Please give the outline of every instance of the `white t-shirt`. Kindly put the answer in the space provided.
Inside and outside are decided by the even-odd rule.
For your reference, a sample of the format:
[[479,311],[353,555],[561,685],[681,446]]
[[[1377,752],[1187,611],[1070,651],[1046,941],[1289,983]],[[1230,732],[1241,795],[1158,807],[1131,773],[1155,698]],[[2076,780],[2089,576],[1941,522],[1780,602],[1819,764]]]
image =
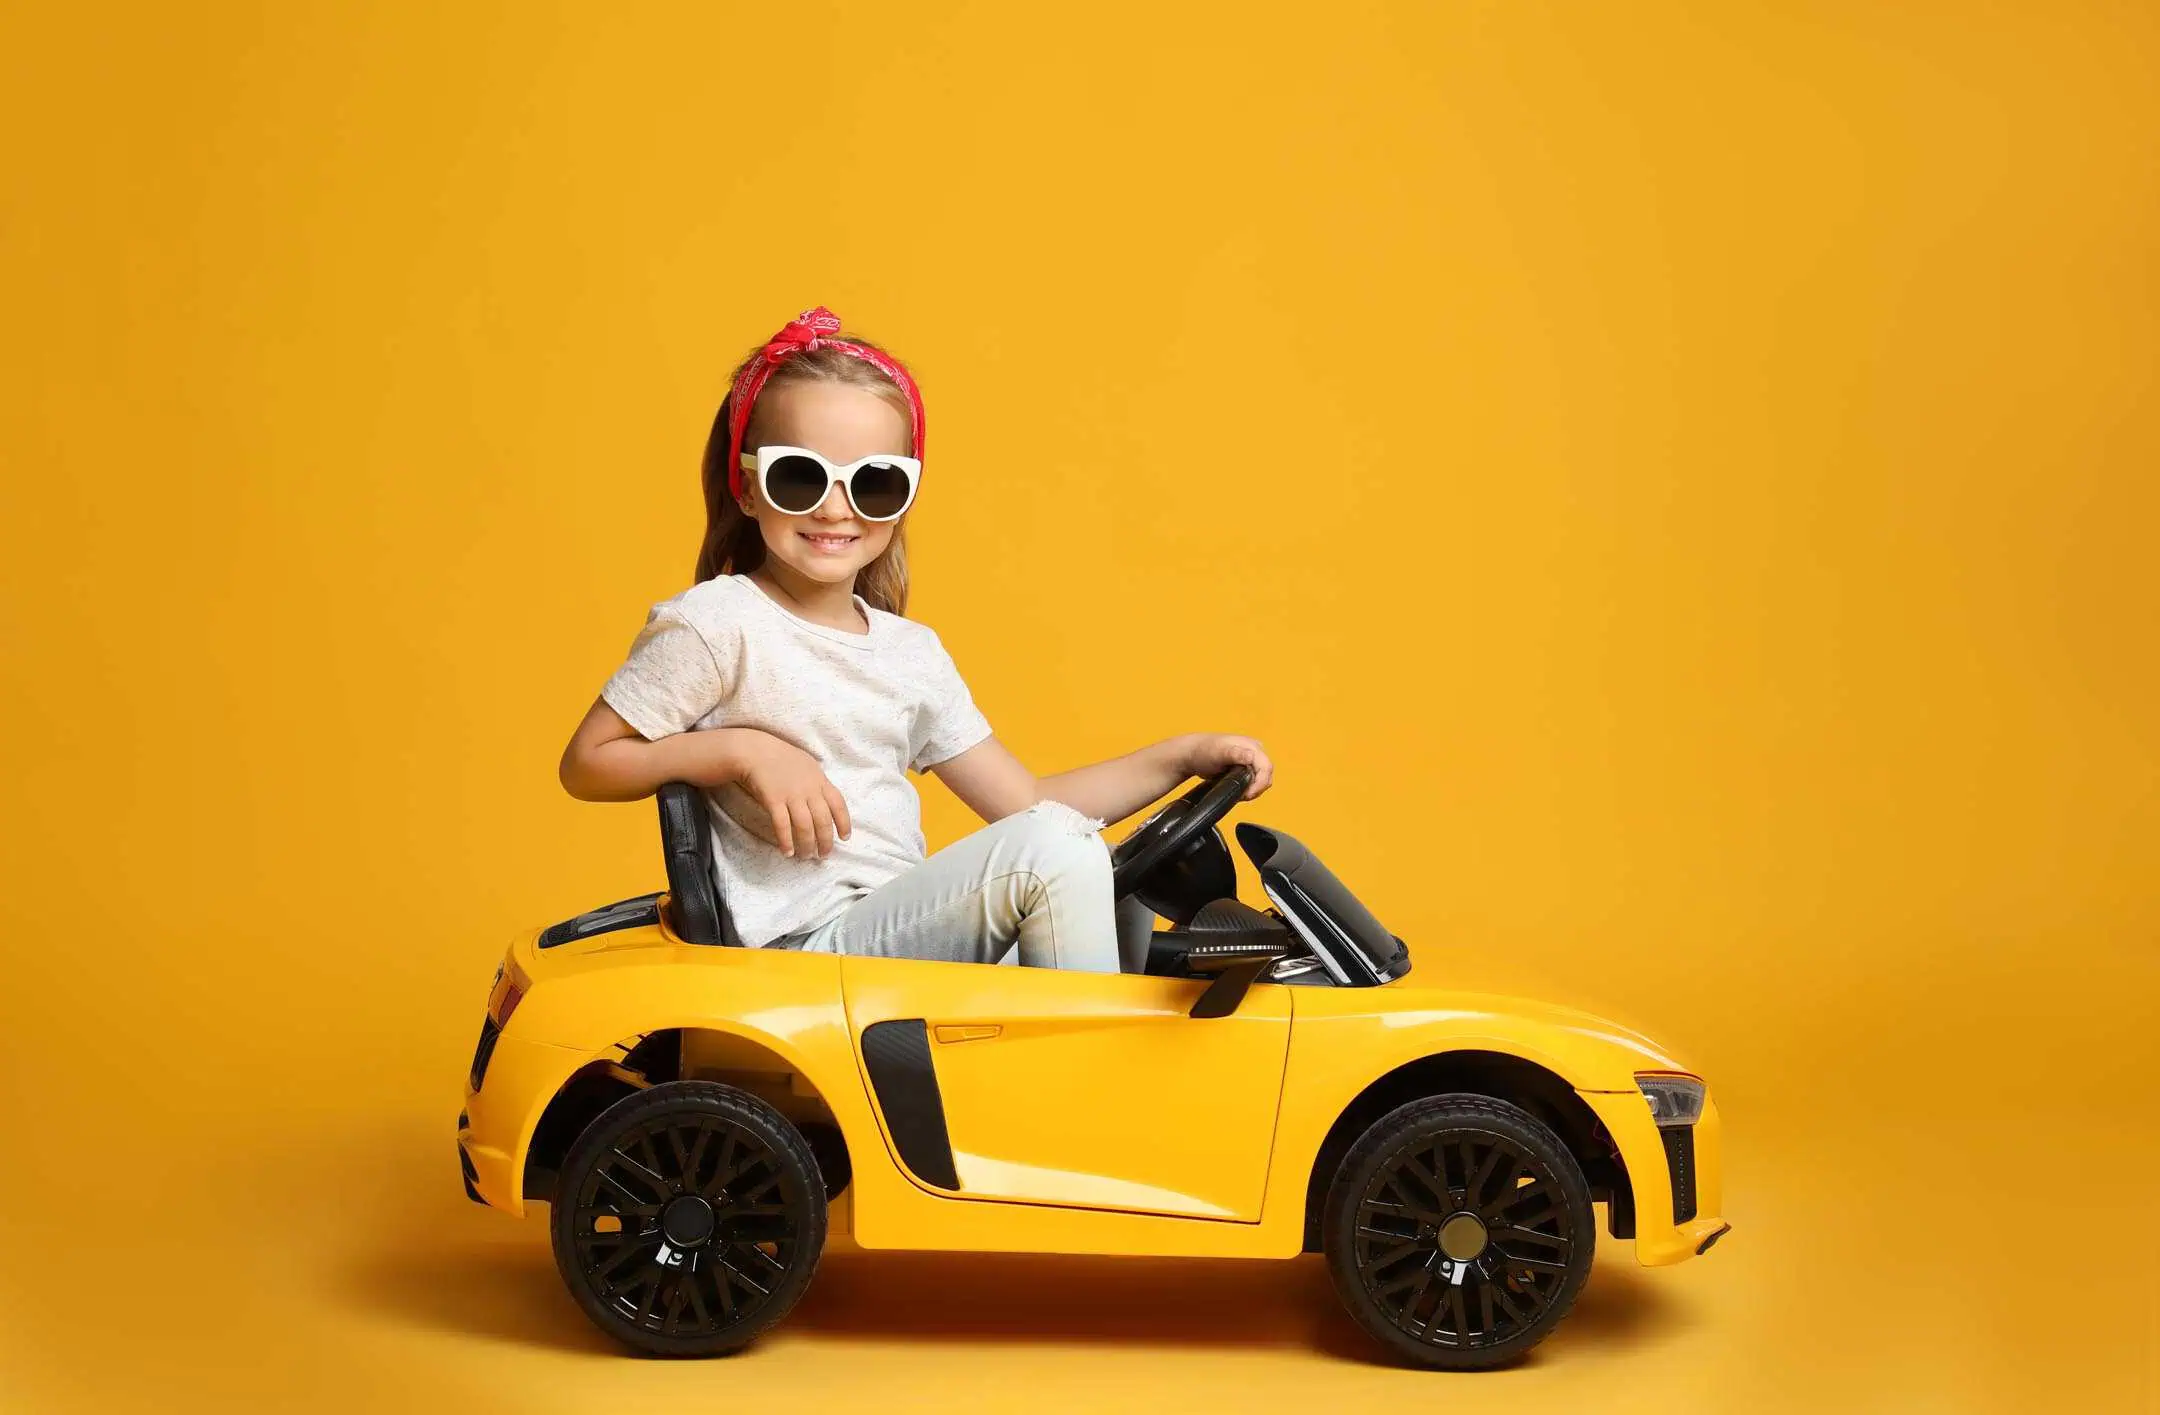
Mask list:
[[854,598],[870,624],[867,635],[813,623],[785,608],[743,574],[715,576],[653,606],[625,661],[602,687],[601,697],[648,741],[695,728],[752,727],[780,736],[814,756],[847,805],[853,831],[820,860],[813,849],[786,856],[775,843],[769,815],[739,783],[705,791],[729,944],[761,947],[787,934],[815,927],[925,857],[919,795],[906,773],[939,764],[987,738],[992,731],[933,629]]

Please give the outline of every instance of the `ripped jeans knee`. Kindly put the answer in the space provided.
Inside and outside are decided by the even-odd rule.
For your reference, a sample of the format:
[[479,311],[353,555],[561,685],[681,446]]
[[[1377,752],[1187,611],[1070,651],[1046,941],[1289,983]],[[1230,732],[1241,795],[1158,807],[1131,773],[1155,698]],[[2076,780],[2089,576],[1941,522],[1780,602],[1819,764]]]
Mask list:
[[1066,803],[1053,799],[1045,798],[1026,808],[1023,814],[1041,817],[1064,828],[1067,832],[1076,835],[1096,834],[1103,830],[1106,824],[1103,820],[1089,816]]

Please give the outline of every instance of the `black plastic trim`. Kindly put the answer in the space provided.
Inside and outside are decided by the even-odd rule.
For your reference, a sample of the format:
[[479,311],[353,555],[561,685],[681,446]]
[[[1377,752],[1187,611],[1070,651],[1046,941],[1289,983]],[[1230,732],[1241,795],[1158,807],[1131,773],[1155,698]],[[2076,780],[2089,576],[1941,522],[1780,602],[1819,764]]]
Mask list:
[[822,1121],[812,1120],[798,1123],[797,1127],[811,1151],[823,1179],[828,1200],[834,1199],[849,1186],[852,1178],[852,1164],[843,1133],[835,1125]]
[[1632,1184],[1623,1180],[1612,1188],[1608,1204],[1608,1233],[1616,1240],[1633,1239],[1636,1235],[1636,1217]]
[[615,931],[657,924],[660,916],[658,891],[600,907],[548,927],[538,936],[537,947],[545,949]]
[[486,1207],[486,1201],[476,1187],[476,1170],[466,1149],[464,1142],[460,1140],[458,1146],[459,1158],[464,1188],[467,1198]]
[[1731,1231],[1732,1225],[1728,1222],[1723,1224],[1716,1230],[1704,1238],[1695,1251],[1698,1256],[1703,1255],[1722,1238]]
[[1188,1014],[1197,1019],[1222,1018],[1235,1012],[1252,983],[1276,962],[1294,954],[1298,940],[1285,923],[1239,901],[1230,895],[1212,900],[1195,912],[1186,933],[1185,971],[1214,979],[1195,1001]]
[[862,1035],[864,1063],[899,1158],[919,1179],[942,1189],[960,1190],[941,1097],[931,1058],[926,1020],[914,1018],[879,1021],[865,1028]]
[[1276,950],[1257,957],[1240,958],[1215,974],[1213,980],[1194,1002],[1188,1015],[1196,1019],[1214,1019],[1228,1016],[1234,1013],[1258,976],[1285,955],[1278,944]]
[[1694,1130],[1692,1126],[1676,1126],[1660,1129],[1671,1179],[1673,1219],[1674,1223],[1684,1223],[1696,1217],[1698,1204],[1696,1189],[1694,1157]]
[[484,1018],[468,1078],[471,1090],[477,1092],[481,1087],[501,1030],[492,1016]]
[[1309,849],[1289,834],[1251,822],[1240,822],[1235,829],[1237,840],[1259,873],[1263,888],[1281,911],[1299,926],[1299,931],[1344,985],[1358,986],[1385,983],[1403,975],[1409,968],[1408,949],[1401,939],[1384,928],[1369,910]]
[[702,789],[690,783],[676,781],[663,784],[656,793],[666,871],[669,884],[669,922],[677,936],[689,943],[716,946],[725,944],[731,932],[719,894],[713,853],[712,830]]

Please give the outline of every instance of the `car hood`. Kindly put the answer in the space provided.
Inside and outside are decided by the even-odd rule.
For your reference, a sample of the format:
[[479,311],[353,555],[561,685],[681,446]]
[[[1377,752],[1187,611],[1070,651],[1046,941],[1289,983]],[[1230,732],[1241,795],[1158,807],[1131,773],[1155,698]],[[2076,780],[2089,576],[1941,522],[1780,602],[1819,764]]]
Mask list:
[[1429,1021],[1478,1032],[1487,1020],[1496,1028],[1511,1029],[1527,1026],[1555,1034],[1565,1050],[1578,1053],[1587,1050],[1610,1052],[1610,1064],[1598,1068],[1620,1084],[1627,1084],[1635,1070],[1665,1070],[1701,1074],[1674,1056],[1668,1048],[1630,1027],[1586,1011],[1522,997],[1415,986],[1405,979],[1372,990],[1374,1010],[1394,1026]]

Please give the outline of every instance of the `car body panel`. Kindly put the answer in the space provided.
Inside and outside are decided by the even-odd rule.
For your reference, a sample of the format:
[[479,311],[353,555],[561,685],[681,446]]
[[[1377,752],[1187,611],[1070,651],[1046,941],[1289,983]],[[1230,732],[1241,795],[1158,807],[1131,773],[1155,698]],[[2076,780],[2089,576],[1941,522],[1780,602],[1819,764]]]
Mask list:
[[544,1044],[506,1035],[496,1043],[484,1085],[476,1092],[467,1084],[464,1122],[459,1126],[459,1146],[474,1169],[472,1181],[484,1203],[520,1217],[526,1212],[523,1178],[529,1142],[546,1106],[566,1081],[593,1057],[583,1049]]
[[[532,983],[501,1033],[481,1089],[468,1088],[460,1136],[482,1202],[522,1215],[524,1167],[534,1128],[555,1092],[582,1067],[622,1057],[628,1043],[659,1029],[687,1028],[767,1053],[825,1102],[848,1147],[853,1176],[845,1207],[854,1240],[864,1248],[1215,1257],[1290,1257],[1304,1248],[1308,1181],[1327,1133],[1365,1088],[1409,1062],[1453,1051],[1499,1052],[1545,1068],[1574,1090],[1606,1127],[1634,1183],[1637,1257],[1647,1265],[1681,1261],[1723,1229],[1718,1116],[1709,1102],[1694,1135],[1698,1217],[1674,1224],[1663,1144],[1633,1077],[1638,1070],[1687,1070],[1647,1038],[1589,1014],[1530,1001],[1417,986],[1415,973],[1374,988],[1255,984],[1229,1018],[1187,1017],[1202,980],[687,945],[653,924],[542,951],[525,935],[506,960]],[[926,1183],[903,1166],[867,1071],[861,1039],[866,1028],[897,1019],[922,1019],[962,1189],[956,1193]]]
[[[1391,983],[1368,988],[1298,988],[1269,1193],[1301,1195],[1323,1142],[1338,1117],[1370,1086],[1404,1065],[1453,1052],[1492,1052],[1523,1059],[1552,1073],[1573,1089],[1607,1125],[1631,1176],[1647,1171],[1655,1176],[1662,1208],[1638,1196],[1638,1243],[1661,1232],[1657,1216],[1670,1213],[1663,1148],[1634,1079],[1635,1070],[1684,1070],[1645,1037],[1588,1013],[1517,998],[1419,986],[1414,972]],[[1289,1204],[1271,1208],[1263,1221],[1279,1250],[1295,1251],[1305,1215]]]
[[1200,1021],[1186,1015],[1207,984],[1201,980],[867,957],[842,960],[842,980],[850,1023],[859,1040],[866,1028],[892,1019],[924,1019],[961,1197],[971,1201],[1014,1201],[1251,1222],[1260,1217],[1290,1027],[1288,988],[1260,989],[1230,1018]]
[[1577,1089],[1638,1094],[1633,1075],[1642,1070],[1688,1071],[1671,1054],[1638,1033],[1587,1012],[1516,997],[1422,986],[1416,972],[1375,988],[1300,988],[1298,1033],[1307,1052],[1320,1048],[1339,1058],[1341,1068],[1355,1071],[1369,1058],[1401,1057],[1386,1069],[1431,1051],[1481,1048],[1511,1053],[1545,1066]]
[[[650,1032],[680,1027],[724,1033],[769,1051],[819,1093],[850,1142],[877,1134],[860,1079],[841,1001],[837,958],[819,954],[693,946],[674,939],[658,926],[616,931],[586,943],[545,950],[532,947],[538,930],[515,943],[509,957],[533,982],[505,1027],[478,1093],[466,1084],[475,1166],[484,1154],[503,1167],[495,1188],[479,1184],[489,1203],[522,1214],[524,1165],[533,1130],[555,1090],[585,1065],[620,1058],[629,1042]],[[499,1071],[507,1058],[523,1056],[520,1042],[561,1054],[551,1069],[530,1058],[507,1072]],[[553,1076],[555,1084],[530,1101],[515,1104],[497,1097]]]

